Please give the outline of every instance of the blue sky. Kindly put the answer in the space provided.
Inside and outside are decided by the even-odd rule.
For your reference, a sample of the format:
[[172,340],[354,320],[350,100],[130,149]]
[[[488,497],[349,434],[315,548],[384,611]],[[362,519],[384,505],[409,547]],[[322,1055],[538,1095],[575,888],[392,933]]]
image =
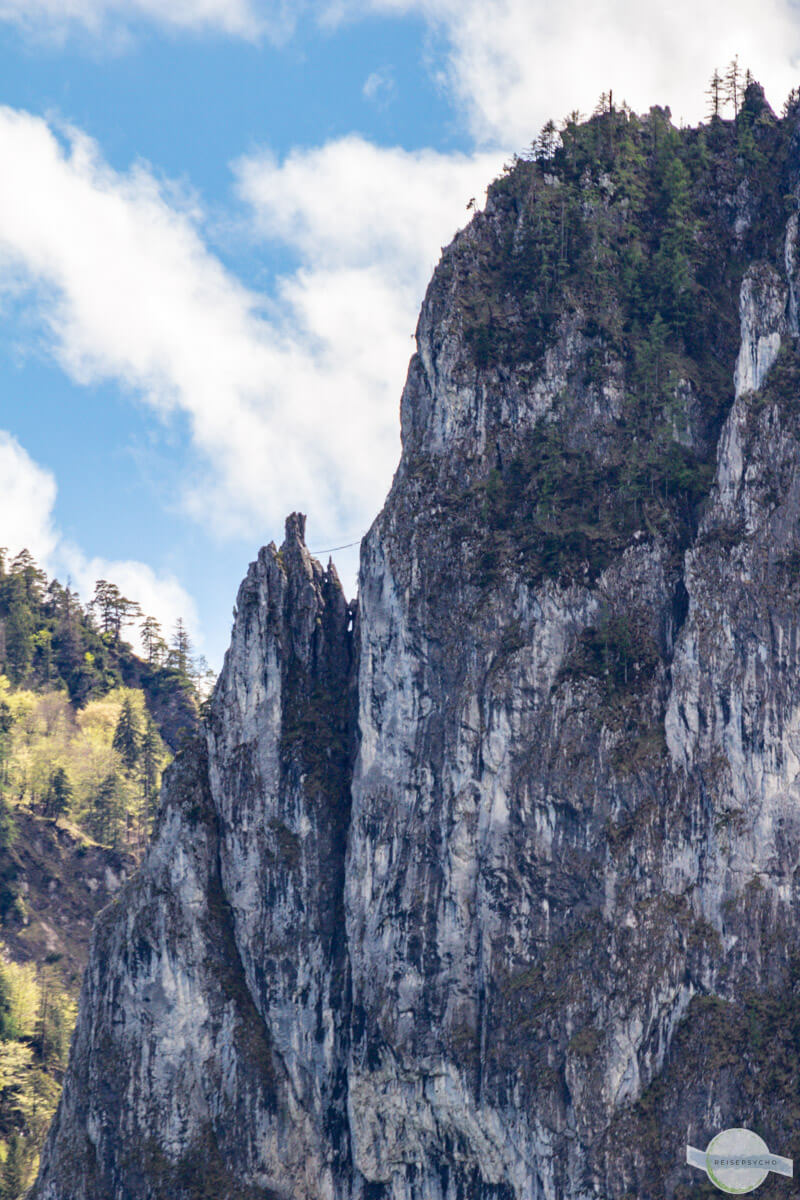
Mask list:
[[[699,119],[707,76],[736,52],[765,84],[774,106],[799,79],[800,20],[792,4],[770,0],[757,14],[742,0],[660,6],[616,0],[595,9],[572,0],[555,7],[540,0],[329,0],[292,6],[241,0],[0,0],[0,455],[0,545],[29,546],[47,568],[89,595],[95,577],[112,577],[169,628],[179,613],[188,619],[198,646],[216,667],[222,661],[237,584],[261,543],[281,539],[284,514],[297,507],[307,512],[309,547],[317,551],[359,538],[380,507],[399,455],[398,405],[420,299],[441,248],[467,219],[466,208],[513,152],[528,144],[548,117],[590,107],[609,85],[637,108],[668,102],[676,118]],[[335,555],[349,593],[355,592],[356,549]]]

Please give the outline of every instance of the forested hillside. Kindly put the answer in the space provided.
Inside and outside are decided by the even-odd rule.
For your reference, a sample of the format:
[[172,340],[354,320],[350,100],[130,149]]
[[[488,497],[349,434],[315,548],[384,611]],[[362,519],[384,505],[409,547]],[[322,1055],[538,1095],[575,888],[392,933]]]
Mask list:
[[[195,661],[185,624],[179,620],[168,641],[155,618],[143,614],[138,604],[124,596],[112,582],[98,580],[93,600],[84,608],[76,592],[55,580],[49,580],[26,550],[7,563],[5,553],[0,549],[0,672],[7,676],[12,686],[42,691],[50,689],[65,692],[72,704],[79,707],[121,685],[142,688],[148,707],[165,741],[175,750],[183,732],[193,729],[196,719],[196,696],[208,681],[208,666],[202,658]],[[128,629],[139,633],[144,657],[137,656],[126,638]]]
[[[0,550],[0,1200],[16,1200],[32,1181],[40,1146],[60,1093],[93,917],[109,901],[143,854],[155,816],[162,772],[183,739],[194,730],[210,676],[204,660],[195,660],[185,626],[180,620],[168,640],[157,623],[109,581],[98,581],[92,601],[84,607],[74,590],[46,576],[26,550],[9,561]],[[137,636],[143,653],[136,654],[127,638]]]

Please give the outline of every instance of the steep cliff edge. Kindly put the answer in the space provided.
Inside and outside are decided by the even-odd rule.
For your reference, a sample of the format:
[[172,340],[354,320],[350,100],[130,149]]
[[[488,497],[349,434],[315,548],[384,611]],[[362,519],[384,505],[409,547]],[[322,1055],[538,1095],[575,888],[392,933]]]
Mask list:
[[302,518],[290,517],[284,547],[263,549],[240,590],[231,647],[214,697],[207,738],[173,767],[154,844],[140,872],[98,922],[64,1096],[45,1151],[34,1200],[240,1200],[506,1200],[689,1195],[682,1146],[727,1124],[748,1124],[788,1155],[800,1120],[796,1097],[800,723],[797,600],[800,576],[800,363],[797,309],[798,111],[777,120],[753,85],[737,120],[678,132],[660,109],[643,118],[615,111],[565,129],[562,148],[516,164],[491,187],[486,207],[445,251],[425,299],[402,405],[403,456],[385,507],[362,545],[358,613],[304,547]]
[[292,517],[284,546],[264,548],[240,588],[232,642],[215,694],[206,740],[183,753],[169,771],[157,828],[142,868],[96,923],[67,1081],[34,1193],[63,1197],[258,1197],[336,1195],[334,1177],[348,1162],[345,1085],[347,1013],[343,904],[344,854],[349,805],[352,617],[334,570],[323,571],[303,546],[303,518]]

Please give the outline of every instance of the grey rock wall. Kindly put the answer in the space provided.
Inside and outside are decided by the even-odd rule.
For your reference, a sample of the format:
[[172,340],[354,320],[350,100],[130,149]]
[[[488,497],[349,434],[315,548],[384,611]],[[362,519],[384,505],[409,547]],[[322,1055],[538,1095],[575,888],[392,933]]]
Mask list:
[[[289,518],[284,546],[262,549],[240,590],[230,650],[214,696],[206,740],[172,767],[157,831],[142,870],[98,921],[62,1103],[48,1140],[33,1200],[241,1200],[549,1200],[690,1194],[682,1147],[727,1124],[750,1124],[784,1155],[800,1125],[796,1091],[797,870],[800,863],[800,372],[794,365],[796,217],[780,232],[781,255],[746,266],[739,291],[740,344],[715,426],[689,377],[676,383],[673,442],[711,460],[714,479],[701,511],[654,525],[644,510],[597,567],[538,574],[526,564],[524,544],[491,525],[494,491],[556,426],[588,461],[611,468],[625,400],[622,354],[599,344],[578,304],[562,317],[536,371],[477,365],[466,338],[459,280],[503,215],[490,203],[447,252],[425,300],[402,404],[403,456],[385,507],[363,542],[358,607],[346,603],[334,571],[309,558],[301,516]],[[736,215],[736,237],[747,227],[747,208]]]

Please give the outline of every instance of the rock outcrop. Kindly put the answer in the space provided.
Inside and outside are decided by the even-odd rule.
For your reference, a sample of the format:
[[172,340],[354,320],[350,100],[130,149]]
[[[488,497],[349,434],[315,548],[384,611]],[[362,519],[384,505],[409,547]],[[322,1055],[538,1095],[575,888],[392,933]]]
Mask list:
[[678,133],[658,109],[642,120],[612,112],[568,130],[553,161],[519,163],[491,188],[487,205],[446,251],[425,299],[402,405],[403,455],[386,505],[362,544],[358,607],[347,604],[334,571],[309,558],[300,516],[289,518],[284,546],[262,549],[240,590],[232,639],[204,738],[172,767],[153,844],[140,871],[98,921],[63,1098],[43,1158],[34,1200],[558,1200],[689,1195],[683,1147],[729,1124],[753,1126],[777,1152],[791,1155],[797,1120],[800,803],[800,376],[794,270],[798,173],[794,110],[778,121],[751,85],[738,121]]

